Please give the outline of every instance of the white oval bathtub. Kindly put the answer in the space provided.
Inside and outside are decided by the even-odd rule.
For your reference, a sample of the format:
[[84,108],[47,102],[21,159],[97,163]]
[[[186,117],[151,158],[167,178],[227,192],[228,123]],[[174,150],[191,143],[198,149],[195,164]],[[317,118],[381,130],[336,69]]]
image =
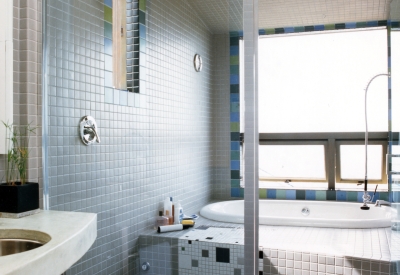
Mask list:
[[[390,207],[383,206],[377,207],[370,205],[370,210],[360,210],[361,203],[338,202],[320,201],[299,201],[277,200],[259,200],[259,225],[266,225],[304,226],[315,227],[344,228],[372,228],[387,227],[391,226],[391,214],[394,210]],[[201,209],[200,215],[209,219],[223,222],[240,223],[244,222],[244,200],[234,200],[209,204]]]

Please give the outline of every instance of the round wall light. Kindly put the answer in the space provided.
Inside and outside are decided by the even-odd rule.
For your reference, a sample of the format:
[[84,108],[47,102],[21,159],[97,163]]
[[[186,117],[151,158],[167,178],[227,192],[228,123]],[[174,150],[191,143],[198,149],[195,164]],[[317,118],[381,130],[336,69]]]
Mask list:
[[195,72],[200,72],[202,69],[202,59],[200,55],[199,54],[195,54],[194,57],[193,61],[195,70],[197,71]]

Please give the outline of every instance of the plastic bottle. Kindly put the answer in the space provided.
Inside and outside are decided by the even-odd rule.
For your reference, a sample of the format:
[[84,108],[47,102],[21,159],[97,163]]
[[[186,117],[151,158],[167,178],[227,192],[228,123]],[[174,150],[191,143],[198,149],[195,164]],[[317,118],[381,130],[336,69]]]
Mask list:
[[160,226],[164,226],[169,224],[169,220],[168,217],[164,216],[163,215],[163,211],[160,210],[159,212],[159,216],[156,218],[156,222],[155,225],[157,229]]
[[168,225],[173,225],[174,223],[173,217],[171,215],[168,209],[166,212],[166,215],[165,215],[168,219]]
[[171,196],[170,199],[172,206],[172,210],[171,214],[172,212],[172,218],[174,222],[175,219],[175,202],[174,204],[173,199]]
[[183,209],[180,203],[180,201],[178,201],[175,205],[175,212],[174,223],[176,224],[180,224],[182,222],[183,218]]
[[[170,199],[170,197],[167,197],[164,201],[164,216],[168,216],[172,215],[172,203]],[[169,215],[166,214],[168,210],[169,214]]]

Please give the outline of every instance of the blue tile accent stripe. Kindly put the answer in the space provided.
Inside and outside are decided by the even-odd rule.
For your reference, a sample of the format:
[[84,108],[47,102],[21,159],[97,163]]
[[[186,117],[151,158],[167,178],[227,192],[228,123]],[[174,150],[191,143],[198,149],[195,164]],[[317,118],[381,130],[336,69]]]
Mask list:
[[[338,191],[330,190],[292,190],[270,189],[259,189],[259,199],[270,199],[293,200],[328,200],[350,202],[362,202],[363,191],[346,191],[336,190]],[[388,201],[389,199],[389,192],[377,192],[374,197],[373,201],[380,199]],[[400,192],[396,192],[396,198],[400,203]],[[369,192],[372,198],[373,192]],[[234,191],[238,194],[240,192]]]
[[354,22],[341,23],[331,24],[319,25],[307,26],[289,27],[279,28],[275,28],[259,29],[259,35],[266,35],[279,34],[292,33],[307,32],[316,31],[333,30],[346,29],[365,28],[369,27],[388,26],[388,20],[382,20],[378,21]]
[[231,174],[231,197],[239,198],[243,198],[244,194],[243,188],[240,188],[240,129],[239,125],[240,119],[239,96],[239,80],[240,82],[239,73],[239,39],[240,37],[239,32],[231,32],[230,35],[230,106],[231,106],[230,110],[231,152],[231,156],[237,156],[235,160],[231,160],[230,166]]

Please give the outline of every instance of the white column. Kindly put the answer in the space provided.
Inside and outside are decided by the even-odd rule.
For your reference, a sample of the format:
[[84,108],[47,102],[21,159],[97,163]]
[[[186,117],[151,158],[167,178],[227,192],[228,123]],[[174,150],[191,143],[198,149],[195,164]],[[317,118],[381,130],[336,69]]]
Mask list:
[[6,154],[6,130],[1,121],[12,124],[13,120],[13,1],[8,0],[3,2],[3,6],[0,10],[0,154]]
[[258,0],[244,0],[243,5],[244,46],[244,89],[245,109],[244,142],[245,146],[244,157],[244,180],[245,184],[244,197],[245,201],[244,218],[244,250],[245,256],[244,275],[258,275],[258,242],[259,222],[258,217],[259,209],[258,201],[259,197],[258,168],[258,145],[259,141],[258,124],[258,27]]

